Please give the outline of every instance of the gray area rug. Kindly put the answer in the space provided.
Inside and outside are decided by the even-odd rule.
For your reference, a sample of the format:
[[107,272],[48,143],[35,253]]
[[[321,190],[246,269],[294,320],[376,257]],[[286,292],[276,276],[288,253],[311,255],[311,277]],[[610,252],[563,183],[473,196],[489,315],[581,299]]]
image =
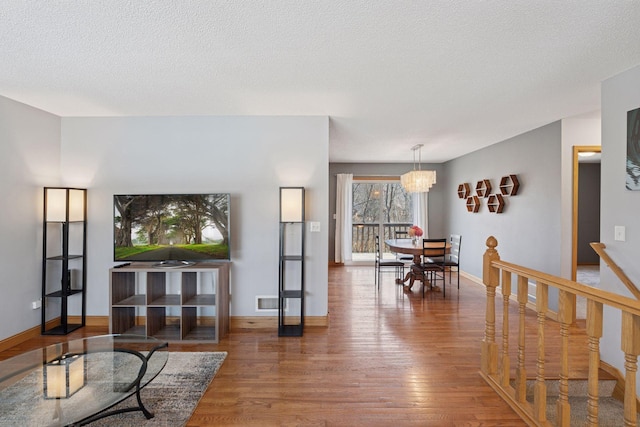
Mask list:
[[[141,391],[142,401],[146,408],[155,414],[154,418],[147,420],[140,411],[125,413],[108,417],[90,424],[91,427],[115,426],[122,427],[134,426],[139,427],[178,427],[186,424],[202,396],[226,357],[227,352],[170,352],[167,364],[161,373],[148,385]],[[134,395],[112,409],[138,406]]]

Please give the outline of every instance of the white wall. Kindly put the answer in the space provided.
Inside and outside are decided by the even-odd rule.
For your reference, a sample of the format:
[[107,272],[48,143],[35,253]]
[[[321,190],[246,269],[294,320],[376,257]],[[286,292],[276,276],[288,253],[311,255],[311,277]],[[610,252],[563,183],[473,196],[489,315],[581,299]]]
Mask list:
[[[640,251],[640,226],[638,226],[638,212],[640,212],[640,191],[630,191],[625,188],[626,167],[627,112],[640,107],[640,67],[636,67],[602,82],[602,142],[601,183],[602,196],[601,201],[601,242],[605,244],[607,252],[636,285],[640,285],[640,265],[637,258]],[[624,361],[620,346],[620,313],[613,310],[605,310],[605,333],[601,345],[602,359],[624,372]],[[605,264],[601,262],[601,289],[631,297],[630,293]],[[626,241],[622,242],[613,240],[615,225],[626,226]]]
[[328,210],[328,117],[203,117],[76,118],[62,118],[62,172],[64,183],[88,188],[88,250],[87,315],[108,315],[109,268],[113,266],[113,194],[231,192],[231,316],[255,316],[255,296],[260,295],[278,295],[278,203],[280,186],[304,186],[307,190],[307,220],[321,222],[321,233],[307,233],[307,256],[306,273],[307,295],[306,314],[312,316],[326,316],[328,311]]
[[31,302],[41,298],[42,246],[42,228],[43,186],[56,186],[59,180],[60,154],[59,146],[60,130],[60,118],[0,96],[0,199],[3,205],[0,223],[0,290],[0,340],[31,328],[40,324],[40,310],[31,310]]
[[[486,239],[492,235],[498,240],[498,251],[505,260],[555,275],[560,274],[561,228],[560,158],[561,144],[561,125],[558,121],[447,162],[443,181],[438,181],[446,190],[446,233],[462,234],[461,257],[461,270],[476,277],[482,277],[482,257],[486,249]],[[489,179],[495,194],[502,176],[516,174],[520,182],[520,188],[517,195],[505,198],[506,206],[502,214],[488,212],[487,199],[483,199],[479,213],[467,212],[464,200],[457,197],[457,185],[467,182],[473,191],[478,180]]]

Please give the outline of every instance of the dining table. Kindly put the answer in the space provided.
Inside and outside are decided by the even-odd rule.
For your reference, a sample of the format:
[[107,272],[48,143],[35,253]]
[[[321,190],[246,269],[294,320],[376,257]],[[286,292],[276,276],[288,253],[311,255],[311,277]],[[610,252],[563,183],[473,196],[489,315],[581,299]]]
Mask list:
[[[396,279],[396,283],[403,284],[409,281],[408,288],[411,289],[415,280],[421,281],[421,275],[420,277],[414,273],[413,265],[418,266],[421,264],[422,256],[438,256],[442,251],[437,249],[442,244],[435,242],[427,242],[426,247],[425,247],[422,239],[386,239],[385,243],[390,249],[393,252],[405,254],[413,256],[413,264],[408,273],[401,279]],[[450,254],[451,246],[450,242],[446,242],[445,252]],[[434,248],[433,252],[429,253],[429,246]]]

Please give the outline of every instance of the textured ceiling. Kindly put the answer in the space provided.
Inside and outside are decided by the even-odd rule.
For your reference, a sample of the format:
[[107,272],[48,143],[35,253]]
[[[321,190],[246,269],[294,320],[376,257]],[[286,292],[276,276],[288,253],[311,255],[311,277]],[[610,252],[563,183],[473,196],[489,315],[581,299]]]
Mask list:
[[368,0],[214,1],[107,0],[0,0],[0,94],[61,116],[220,115],[330,115],[330,160],[336,162],[412,162],[411,146],[423,142],[422,161],[442,162],[568,116],[599,110],[601,81],[640,63],[640,7],[636,1],[584,0],[580,1]]

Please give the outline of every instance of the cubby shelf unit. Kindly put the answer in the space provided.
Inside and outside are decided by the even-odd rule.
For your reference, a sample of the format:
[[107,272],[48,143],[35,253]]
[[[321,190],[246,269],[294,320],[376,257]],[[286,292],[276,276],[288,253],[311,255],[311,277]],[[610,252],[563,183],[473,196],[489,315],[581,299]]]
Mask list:
[[110,270],[110,333],[119,334],[137,334],[150,336],[167,341],[200,341],[217,342],[229,333],[229,262],[199,263],[192,266],[176,269],[155,268],[147,264],[135,264]]

